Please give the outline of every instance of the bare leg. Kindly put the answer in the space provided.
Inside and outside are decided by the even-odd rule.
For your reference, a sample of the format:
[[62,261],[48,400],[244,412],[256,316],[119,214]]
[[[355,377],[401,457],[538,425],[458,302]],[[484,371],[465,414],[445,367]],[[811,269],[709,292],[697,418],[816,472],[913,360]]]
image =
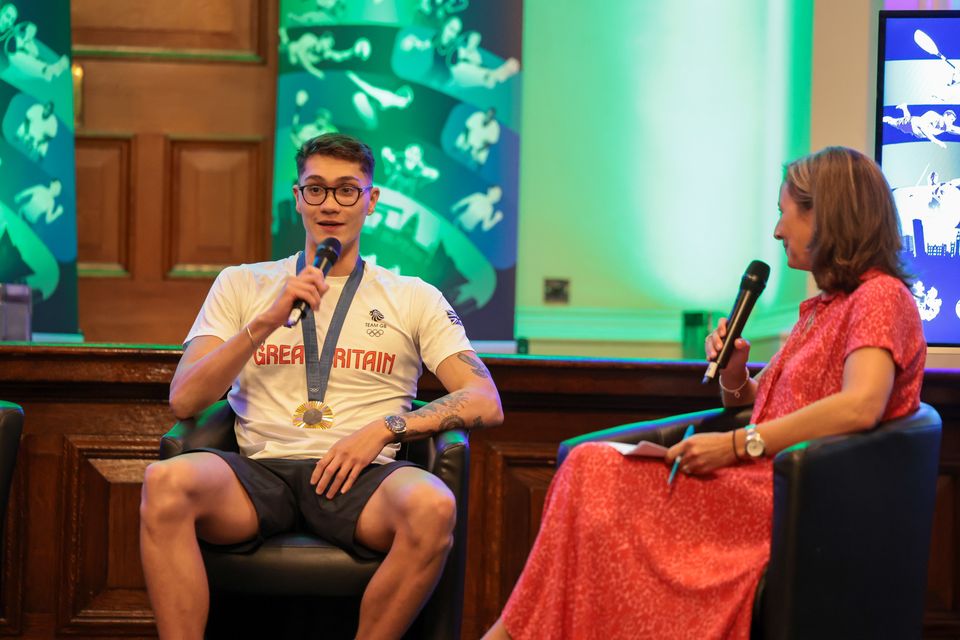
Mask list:
[[501,617],[499,618],[483,637],[482,640],[510,640],[511,637],[505,628]]
[[258,525],[255,509],[230,467],[215,454],[198,452],[184,455],[150,465],[145,473],[140,510],[140,541],[141,557],[148,591],[155,614],[159,636],[165,638],[202,639],[209,607],[208,585],[197,539],[199,535],[210,542],[224,544],[241,542],[255,536]]
[[456,518],[455,499],[446,486],[434,476],[420,469],[405,466],[388,476],[373,495],[361,513],[355,534],[358,541],[371,548],[389,552],[368,585],[361,602],[358,639],[374,638],[378,640],[401,637],[432,592],[438,580],[453,542],[452,534]]

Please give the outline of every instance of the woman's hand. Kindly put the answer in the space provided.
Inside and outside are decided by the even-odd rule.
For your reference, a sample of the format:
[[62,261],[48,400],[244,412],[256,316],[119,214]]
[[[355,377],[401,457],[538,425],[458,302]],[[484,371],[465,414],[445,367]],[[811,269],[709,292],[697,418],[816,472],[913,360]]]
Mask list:
[[698,475],[710,473],[720,468],[733,465],[738,462],[733,447],[733,441],[730,432],[696,434],[676,444],[668,449],[665,460],[668,465],[672,465],[677,456],[682,456],[679,469],[681,473],[692,475]]
[[[720,370],[721,375],[726,372],[730,372],[731,376],[739,378],[746,369],[750,350],[750,342],[742,338],[737,338],[726,367]],[[708,335],[705,342],[705,353],[708,361],[715,361],[723,345],[727,332],[727,318],[721,318],[715,331]]]

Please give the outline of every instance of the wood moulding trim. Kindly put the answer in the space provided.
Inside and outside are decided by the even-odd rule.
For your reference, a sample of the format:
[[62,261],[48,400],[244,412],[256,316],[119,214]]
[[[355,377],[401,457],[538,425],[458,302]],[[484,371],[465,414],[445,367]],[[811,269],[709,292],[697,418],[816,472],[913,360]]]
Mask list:
[[177,278],[193,278],[200,279],[216,277],[223,269],[231,265],[219,264],[188,264],[176,264],[167,272],[167,277],[172,279]]
[[107,278],[130,278],[131,274],[124,266],[118,263],[77,262],[78,277]]
[[[83,398],[83,394],[72,395],[75,388],[84,384],[100,387],[102,396],[107,397],[124,386],[144,384],[156,386],[162,393],[154,399],[162,401],[168,393],[168,386],[182,353],[181,347],[168,346],[85,344],[81,346],[40,345],[31,343],[17,345],[0,345],[0,383],[23,387],[27,392],[44,385],[55,385],[59,394],[66,394],[71,398]],[[113,385],[105,389],[104,384]]]
[[125,132],[100,131],[92,130],[78,130],[75,135],[76,139],[91,140],[106,140],[131,141],[135,138],[135,134],[129,131]]
[[254,135],[199,135],[177,134],[170,134],[165,136],[166,140],[172,143],[221,143],[225,142],[232,143],[237,143],[260,144],[267,140],[266,136]]
[[112,46],[108,47],[85,45],[73,45],[72,50],[73,58],[98,58],[136,60],[156,60],[205,63],[214,62],[220,62],[244,64],[266,64],[266,60],[263,55],[243,50],[215,50],[173,49],[142,47]]

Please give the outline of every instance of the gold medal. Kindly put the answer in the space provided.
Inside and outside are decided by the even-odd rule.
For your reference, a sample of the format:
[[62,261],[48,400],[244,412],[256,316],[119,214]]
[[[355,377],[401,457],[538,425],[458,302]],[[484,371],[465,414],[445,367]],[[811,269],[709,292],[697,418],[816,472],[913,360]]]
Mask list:
[[328,429],[333,427],[334,421],[334,412],[330,406],[321,401],[315,401],[311,400],[300,405],[294,412],[292,416],[292,421],[293,425],[300,428],[313,429]]

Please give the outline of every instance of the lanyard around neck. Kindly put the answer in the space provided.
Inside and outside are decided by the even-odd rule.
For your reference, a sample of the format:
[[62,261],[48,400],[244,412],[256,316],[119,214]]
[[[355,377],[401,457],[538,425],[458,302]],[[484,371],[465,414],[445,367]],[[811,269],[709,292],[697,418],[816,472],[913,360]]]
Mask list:
[[[308,306],[301,321],[304,343],[304,350],[308,396],[308,400],[322,401],[328,384],[337,342],[350,305],[360,284],[363,275],[364,263],[358,254],[356,264],[345,285],[336,306],[325,336],[322,353],[318,353],[318,345],[315,320],[312,309]],[[297,259],[297,274],[301,272],[305,266],[305,257],[302,251]]]

